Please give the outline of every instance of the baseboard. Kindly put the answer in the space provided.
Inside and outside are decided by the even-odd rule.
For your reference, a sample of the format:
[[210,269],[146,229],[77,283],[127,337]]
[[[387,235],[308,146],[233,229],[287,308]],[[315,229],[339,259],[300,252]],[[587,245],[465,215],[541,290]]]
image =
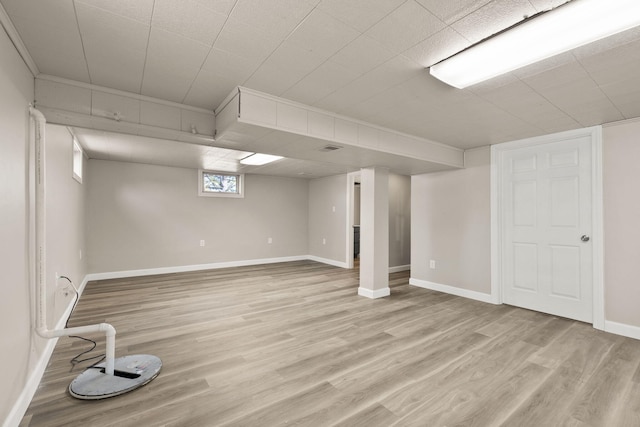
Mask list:
[[390,288],[388,287],[381,289],[376,290],[372,290],[360,287],[358,289],[358,295],[372,299],[382,298],[390,295]]
[[604,331],[607,332],[623,336],[640,340],[640,327],[605,320],[605,324]]
[[[25,385],[17,400],[3,423],[3,427],[9,427],[18,426],[22,420],[37,390],[56,345],[59,338],[53,338],[47,340],[42,352],[29,376]],[[57,323],[54,329],[63,329],[69,316],[71,315],[74,300],[72,300],[63,314]],[[79,290],[80,295],[88,280],[85,277]],[[35,331],[31,331],[35,335]]]
[[456,287],[413,278],[410,278],[409,284],[411,285],[454,295],[479,301],[487,303],[496,304],[493,300],[491,295],[479,292]]
[[389,273],[393,273],[405,271],[409,271],[411,267],[410,265],[403,265],[399,266],[389,267]]
[[326,264],[342,268],[348,268],[348,264],[345,262],[338,261],[324,258],[312,255],[307,255],[305,259],[306,259]]
[[313,259],[308,256],[292,256],[290,257],[285,257],[224,262],[181,266],[167,267],[133,270],[111,272],[97,273],[92,273],[86,276],[89,281],[112,279],[116,279],[154,275],[165,274],[189,272],[225,268],[257,265]]

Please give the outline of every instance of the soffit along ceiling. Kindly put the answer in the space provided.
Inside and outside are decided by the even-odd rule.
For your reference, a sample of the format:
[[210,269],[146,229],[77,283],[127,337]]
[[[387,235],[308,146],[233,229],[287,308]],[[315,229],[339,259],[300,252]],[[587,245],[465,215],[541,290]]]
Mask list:
[[235,86],[243,86],[428,139],[464,149],[640,116],[640,31],[635,29],[463,90],[454,89],[431,77],[424,68],[534,13],[562,4],[564,0],[57,0],[0,0],[41,73],[213,110]]

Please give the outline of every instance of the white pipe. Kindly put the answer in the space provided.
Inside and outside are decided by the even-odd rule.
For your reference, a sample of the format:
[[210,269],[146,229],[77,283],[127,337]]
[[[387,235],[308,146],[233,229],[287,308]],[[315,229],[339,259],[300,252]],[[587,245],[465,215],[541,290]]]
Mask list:
[[46,181],[45,128],[46,120],[43,114],[31,106],[28,110],[35,122],[35,141],[36,195],[35,207],[36,213],[36,284],[37,288],[36,297],[36,333],[44,338],[54,338],[78,334],[98,332],[104,332],[106,337],[106,350],[105,355],[106,361],[105,374],[114,375],[115,349],[115,340],[116,330],[112,325],[105,323],[100,324],[54,330],[48,330],[46,323]]

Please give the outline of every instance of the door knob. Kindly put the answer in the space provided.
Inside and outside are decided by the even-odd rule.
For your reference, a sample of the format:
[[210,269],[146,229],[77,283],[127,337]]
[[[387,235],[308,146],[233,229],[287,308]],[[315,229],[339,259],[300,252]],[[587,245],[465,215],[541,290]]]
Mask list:
[[590,237],[586,235],[582,235],[581,237],[581,241],[584,242],[588,242],[590,239]]

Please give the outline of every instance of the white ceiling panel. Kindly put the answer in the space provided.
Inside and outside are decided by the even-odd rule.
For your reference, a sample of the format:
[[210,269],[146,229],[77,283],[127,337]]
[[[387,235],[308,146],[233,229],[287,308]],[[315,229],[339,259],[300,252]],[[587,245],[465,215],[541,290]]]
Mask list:
[[[430,76],[426,67],[537,12],[561,5],[564,0],[129,0],[0,0],[40,72],[58,77],[214,110],[236,85],[259,90],[414,135],[463,148],[468,148],[640,116],[640,27],[548,59],[462,90],[455,89]],[[278,148],[291,141],[276,132],[258,143],[254,129],[243,128],[226,135],[220,144]],[[139,160],[146,150],[128,147],[120,141],[110,155]],[[71,92],[62,104],[71,111],[85,111],[72,105],[77,94]],[[164,162],[173,156],[157,153],[155,162]],[[155,144],[171,154],[172,147]],[[287,162],[277,167],[289,171]],[[194,149],[193,158],[203,154]],[[60,94],[43,93],[44,98]],[[154,124],[160,116],[148,118]]]
[[240,82],[244,82],[256,69],[259,64],[259,62],[235,54],[215,47],[214,46],[209,53],[201,69],[210,73],[216,75],[228,80],[231,77]]
[[264,29],[233,18],[233,12],[231,16],[226,22],[216,41],[214,46],[224,51],[231,52],[250,61],[259,64],[265,60],[282,42],[290,30],[285,31],[269,32]]
[[446,23],[450,24],[468,15],[479,8],[490,2],[492,0],[452,0],[448,1],[434,0],[416,0],[441,20]]
[[19,1],[3,2],[4,6],[9,14],[25,45],[29,47],[29,51],[33,59],[38,65],[40,72],[80,81],[88,82],[89,78],[80,34],[72,1],[47,2],[41,6],[38,1],[28,0],[23,2]]
[[303,0],[281,0],[275,1],[253,0],[238,0],[230,15],[232,19],[244,23],[248,26],[256,29],[258,33],[270,36],[277,39],[283,39],[300,24],[305,17],[314,9],[314,3]]
[[361,35],[331,57],[330,61],[340,65],[351,72],[359,76],[377,67],[397,55],[377,41],[365,35]]
[[206,70],[201,70],[191,85],[183,102],[189,105],[212,110],[219,106],[224,99],[232,90],[236,86],[241,84],[240,79],[234,80],[228,77],[224,77]]
[[152,28],[150,36],[142,87],[142,94],[176,102],[182,102],[199,72],[210,49],[205,45],[185,37],[159,29]]
[[352,0],[348,1],[340,0],[323,0],[317,5],[318,9],[322,10],[363,33],[407,0]]
[[152,26],[160,28],[197,41],[210,46],[212,46],[227,18],[227,15],[219,13],[205,6],[202,1],[192,0],[184,0],[177,2],[174,0],[155,0],[153,11]]
[[[91,6],[81,3],[77,3],[76,10],[80,30],[83,36],[83,44],[92,83],[106,87],[117,88],[136,93],[140,91],[144,62],[149,36],[150,26],[139,21],[128,18]],[[119,46],[116,51],[113,46]]]
[[509,27],[523,20],[524,16],[531,16],[537,12],[528,0],[497,0],[486,3],[487,4],[452,24],[451,27],[473,44],[504,29]]
[[99,8],[121,16],[136,20],[148,25],[151,23],[152,16],[155,0],[138,0],[134,1],[126,0],[75,0],[76,5],[84,4]]
[[319,10],[313,10],[295,29],[288,37],[286,41],[287,42],[312,52],[317,56],[326,59],[333,55],[352,41],[362,33],[355,30],[333,17]]
[[469,45],[468,41],[454,30],[449,27],[445,28],[403,52],[403,55],[415,62],[425,67],[429,67],[451,56],[467,47]]
[[282,97],[305,104],[311,105],[341,88],[359,76],[350,70],[338,64],[328,61],[321,65],[284,93]]
[[366,32],[366,34],[389,48],[396,53],[400,53],[433,35],[444,28],[445,24],[422,6],[413,0],[409,0],[389,14]]

